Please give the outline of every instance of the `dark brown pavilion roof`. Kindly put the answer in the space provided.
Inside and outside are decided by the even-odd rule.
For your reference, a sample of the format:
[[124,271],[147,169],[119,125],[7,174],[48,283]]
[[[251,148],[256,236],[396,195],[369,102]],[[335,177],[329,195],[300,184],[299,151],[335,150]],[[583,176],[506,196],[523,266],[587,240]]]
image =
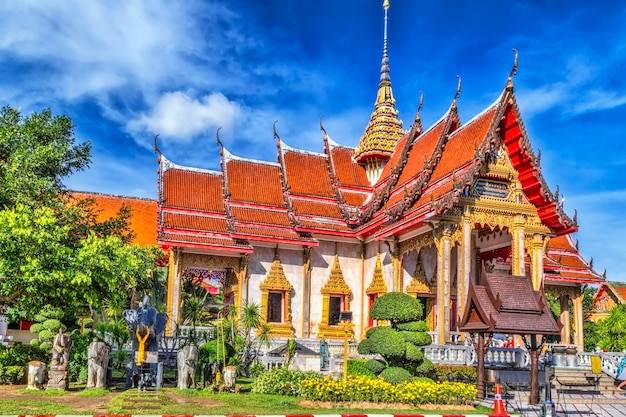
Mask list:
[[487,273],[483,267],[481,280],[479,284],[470,283],[467,306],[460,324],[460,331],[471,332],[505,333],[514,334],[560,334],[560,328],[553,316],[542,292],[534,290],[529,276],[515,276]]

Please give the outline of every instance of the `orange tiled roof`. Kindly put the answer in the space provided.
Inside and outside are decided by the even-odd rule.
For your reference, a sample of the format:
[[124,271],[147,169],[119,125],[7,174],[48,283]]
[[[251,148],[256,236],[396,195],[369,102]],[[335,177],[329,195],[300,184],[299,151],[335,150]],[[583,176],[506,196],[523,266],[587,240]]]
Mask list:
[[489,129],[493,122],[493,118],[498,108],[494,106],[490,109],[467,124],[462,126],[451,135],[445,146],[442,157],[436,166],[431,178],[431,183],[451,173],[458,168],[466,164],[472,160],[475,154],[475,146],[479,146],[483,141],[487,134]]
[[352,158],[354,150],[341,147],[333,147],[331,150],[331,156],[338,182],[341,184],[371,188],[364,168],[355,162]]
[[234,235],[244,235],[252,239],[256,237],[277,238],[293,240],[307,240],[300,237],[293,229],[281,228],[274,228],[264,227],[261,225],[245,225],[234,223],[233,226],[235,230]]
[[362,206],[366,201],[369,197],[369,196],[365,194],[346,191],[342,190],[343,191],[340,191],[343,197],[346,204],[353,206]]
[[575,250],[575,246],[572,242],[570,235],[561,235],[563,236],[558,236],[550,239],[548,243],[548,250],[551,249]]
[[95,200],[97,211],[97,221],[103,221],[115,216],[123,204],[127,205],[131,207],[131,215],[129,223],[130,229],[135,236],[131,243],[144,246],[157,244],[157,222],[158,210],[156,200],[117,196],[104,194],[83,192],[71,192],[73,197],[79,199],[84,199],[91,198]]
[[615,287],[616,292],[618,292],[621,297],[626,300],[626,286],[618,285],[613,285],[614,289]]
[[173,243],[199,245],[203,245],[224,248],[251,249],[249,245],[245,243],[239,243],[229,237],[221,236],[207,236],[173,233],[164,233],[162,240],[168,243]]
[[327,164],[327,160],[325,156],[320,156],[309,153],[288,151],[284,153],[284,159],[287,176],[287,180],[291,193],[295,194],[312,195],[326,197],[335,197],[335,192],[332,186]]
[[419,174],[423,170],[424,164],[424,159],[429,160],[440,137],[446,125],[446,119],[442,119],[430,129],[418,137],[413,144],[408,156],[407,164],[405,166],[397,182],[397,188],[402,188],[405,183]]
[[342,218],[342,214],[338,206],[336,201],[330,204],[319,202],[309,201],[297,199],[292,199],[292,205],[298,215],[311,215],[315,216],[335,218],[340,219]]
[[408,139],[408,134],[402,137],[398,142],[395,147],[394,151],[385,165],[381,174],[380,178],[379,183],[383,181],[390,175],[393,168],[398,164],[400,157]]
[[185,208],[200,210],[219,212],[224,212],[224,203],[223,176],[219,173],[211,173],[203,171],[198,171],[174,168],[170,168],[163,173],[162,185],[163,191],[163,206]]
[[242,160],[232,160],[227,162],[227,173],[228,189],[231,199],[235,201],[251,202],[277,206],[285,206],[282,184],[280,178],[280,169],[278,165]]
[[220,218],[201,215],[196,213],[192,214],[164,212],[163,215],[163,227],[168,228],[174,228],[186,230],[209,231],[214,232],[227,233],[228,231],[225,217]]
[[300,220],[300,227],[305,228],[320,230],[326,230],[343,231],[347,232],[352,230],[345,224],[339,224],[334,222],[324,221]]
[[288,211],[282,211],[270,210],[258,208],[231,207],[230,210],[234,221],[250,222],[254,223],[287,226],[291,226],[292,224],[288,216]]

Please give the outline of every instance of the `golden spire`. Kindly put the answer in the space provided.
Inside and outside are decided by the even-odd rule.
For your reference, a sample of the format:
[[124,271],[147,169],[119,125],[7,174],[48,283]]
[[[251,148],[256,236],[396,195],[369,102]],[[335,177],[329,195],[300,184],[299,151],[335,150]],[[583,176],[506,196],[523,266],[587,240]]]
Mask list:
[[388,52],[387,28],[389,0],[383,0],[384,16],[384,35],[383,54],[379,87],[373,113],[362,137],[358,146],[355,151],[354,157],[357,162],[367,163],[370,160],[379,160],[386,161],[393,152],[397,141],[403,136],[402,123],[398,118],[398,112],[395,108],[395,101],[391,87]]

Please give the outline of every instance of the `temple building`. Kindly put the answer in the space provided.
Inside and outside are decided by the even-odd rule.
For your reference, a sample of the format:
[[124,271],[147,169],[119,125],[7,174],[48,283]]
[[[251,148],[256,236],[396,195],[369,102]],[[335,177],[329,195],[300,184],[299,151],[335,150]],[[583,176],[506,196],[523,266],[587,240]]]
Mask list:
[[465,311],[470,281],[476,283],[482,269],[502,275],[531,277],[533,289],[558,296],[561,301],[562,342],[583,346],[581,284],[599,284],[605,281],[580,254],[571,234],[577,231],[576,216],[566,215],[557,189],[553,191],[542,176],[540,155],[531,145],[515,95],[513,79],[517,68],[517,58],[500,94],[493,103],[467,122],[461,122],[457,109],[461,83],[447,111],[433,125],[424,127],[420,118],[421,102],[411,123],[404,127],[397,114],[390,76],[387,37],[388,2],[384,1],[385,26],[382,64],[373,112],[355,149],[332,141],[320,121],[319,153],[292,148],[274,129],[277,149],[276,161],[261,161],[233,155],[217,137],[222,169],[215,171],[177,165],[158,150],[157,243],[169,253],[168,313],[174,326],[180,325],[184,283],[187,278],[222,297],[223,303],[241,306],[252,302],[260,305],[263,322],[271,326],[273,336],[288,338],[344,338],[344,329],[339,320],[340,312],[352,312],[353,338],[363,339],[368,328],[377,324],[368,319],[369,309],[379,295],[398,290],[417,297],[424,305],[424,317],[437,344],[463,341],[457,326]]
[[596,322],[607,318],[611,315],[611,311],[615,308],[620,305],[626,304],[626,285],[622,282],[611,282],[607,281],[600,285],[595,295],[588,318],[590,320]]

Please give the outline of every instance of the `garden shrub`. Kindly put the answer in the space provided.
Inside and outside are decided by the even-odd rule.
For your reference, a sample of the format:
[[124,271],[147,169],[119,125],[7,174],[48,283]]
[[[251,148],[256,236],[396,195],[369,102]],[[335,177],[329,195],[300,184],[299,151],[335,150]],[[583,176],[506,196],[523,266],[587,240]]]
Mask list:
[[250,366],[249,371],[251,377],[255,378],[259,376],[261,374],[267,371],[267,370],[263,364],[259,362],[256,363]]
[[15,342],[10,347],[0,346],[0,366],[26,366],[30,361],[37,360],[46,363],[50,363],[51,352],[43,350],[35,346],[27,345],[20,342]]
[[428,345],[432,343],[431,335],[425,332],[411,331],[403,330],[398,333],[403,337],[405,341],[413,344],[417,346],[423,346]]
[[[421,321],[414,321],[402,323],[399,323],[396,325],[396,329],[401,331],[420,332],[428,332],[429,330],[428,326],[425,322],[420,320]],[[428,345],[431,342],[429,341]]]
[[397,384],[413,380],[413,376],[410,371],[403,368],[397,367],[388,367],[382,371],[379,375],[379,377],[386,381],[392,384]]
[[421,317],[423,310],[421,303],[416,298],[404,293],[398,292],[390,292],[379,297],[373,305],[370,311],[370,318],[377,320],[386,320],[390,319],[395,322],[402,322],[413,321],[417,317]]
[[475,385],[471,384],[446,382],[438,383],[425,379],[416,380],[395,385],[380,378],[370,378],[360,375],[348,376],[347,382],[330,377],[322,379],[308,380],[301,381],[301,387],[300,397],[310,400],[341,402],[361,401],[391,403],[402,403],[417,406],[423,404],[450,404],[454,405],[471,404],[476,398],[477,391]]
[[441,381],[475,382],[477,377],[476,367],[470,366],[447,365],[434,365],[435,376],[436,380]]
[[412,368],[413,375],[431,378],[435,378],[435,369],[434,365],[428,358],[424,358],[422,362],[418,365]]
[[406,345],[406,359],[412,362],[421,363],[424,358],[424,355],[420,348],[411,343],[407,342]]
[[363,375],[371,377],[375,377],[377,375],[366,367],[367,360],[363,359],[348,359],[348,366],[347,370],[349,375]]
[[380,326],[367,330],[366,339],[360,342],[357,349],[360,354],[380,354],[386,358],[390,358],[394,357],[399,358],[403,357],[405,353],[405,340],[400,334],[390,327]]
[[8,384],[13,385],[18,384],[22,384],[25,382],[26,368],[25,366],[6,366],[0,365],[0,384],[4,385]]
[[282,367],[269,370],[259,375],[252,383],[252,392],[264,394],[275,394],[293,396],[299,395],[301,388],[301,382],[304,380],[313,380],[322,379],[322,376],[318,372],[310,371],[288,370],[286,367]]
[[373,373],[375,374],[379,374],[382,370],[386,368],[387,365],[383,362],[379,360],[373,359],[371,359],[367,361],[365,366]]
[[70,352],[70,357],[68,367],[68,375],[69,381],[74,382],[85,383],[87,380],[87,366],[88,362],[87,353],[87,348],[94,338],[94,333],[88,332],[82,335],[80,334],[80,330],[74,330],[71,334],[71,338],[73,342],[73,346]]

